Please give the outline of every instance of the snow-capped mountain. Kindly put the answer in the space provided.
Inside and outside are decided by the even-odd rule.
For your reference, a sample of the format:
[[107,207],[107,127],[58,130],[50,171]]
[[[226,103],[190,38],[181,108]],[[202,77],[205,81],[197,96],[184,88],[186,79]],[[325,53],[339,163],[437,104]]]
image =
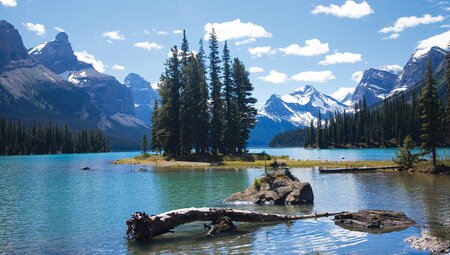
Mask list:
[[367,106],[370,106],[384,99],[390,93],[393,88],[398,77],[398,75],[394,73],[389,69],[382,70],[373,68],[369,68],[371,69],[365,71],[351,98],[351,102],[347,102],[346,105],[352,105],[357,102],[362,101],[365,97]]
[[153,110],[155,100],[159,100],[160,98],[159,91],[150,85],[152,84],[139,75],[135,73],[130,73],[125,77],[124,81],[124,85],[131,89],[133,96],[136,115],[139,119],[143,120],[145,123],[150,124],[150,117]]
[[428,49],[424,49],[418,50],[412,55],[400,74],[397,79],[394,87],[388,96],[391,96],[402,91],[404,91],[412,87],[422,80],[424,76],[425,72],[426,63],[429,58],[430,62],[431,60],[432,70],[436,70],[437,68],[445,58],[448,51],[437,46],[435,46]]
[[316,121],[320,111],[323,119],[327,118],[330,114],[337,112],[343,112],[347,106],[328,95],[323,94],[310,85],[306,85],[287,95],[272,95],[258,113],[258,124],[252,132],[249,142],[253,145],[266,145],[276,134],[296,128],[309,126],[312,120]]
[[340,101],[341,103],[347,106],[352,106],[353,102],[352,100],[353,94],[353,93],[348,92],[344,98]]

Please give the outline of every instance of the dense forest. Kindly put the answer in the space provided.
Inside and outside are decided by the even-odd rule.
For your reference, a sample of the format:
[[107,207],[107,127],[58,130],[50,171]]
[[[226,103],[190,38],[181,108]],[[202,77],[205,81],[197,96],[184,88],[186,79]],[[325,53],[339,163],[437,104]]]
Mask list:
[[[406,100],[403,94],[384,100],[381,106],[368,109],[364,100],[355,104],[353,113],[335,113],[326,120],[321,119],[320,113],[316,123],[312,122],[310,126],[306,128],[304,146],[321,148],[332,147],[377,147],[400,146],[406,136],[410,136],[414,142],[425,144],[430,142],[437,146],[446,146],[450,144],[450,103],[450,96],[439,100],[436,88],[436,79],[432,77],[431,64],[428,64],[420,96],[416,95],[414,89],[410,101]],[[447,69],[445,77],[448,90],[450,86],[450,57]]]
[[190,52],[185,30],[180,50],[176,45],[171,50],[171,56],[166,62],[166,70],[161,76],[159,85],[161,98],[160,105],[155,104],[152,120],[152,132],[150,140],[150,148],[155,151],[164,151],[165,155],[176,158],[190,156],[194,153],[198,155],[237,154],[245,152],[250,131],[256,125],[256,115],[257,111],[254,107],[256,100],[252,95],[253,88],[244,65],[237,57],[232,60],[226,40],[220,57],[219,44],[215,31],[211,31],[208,45],[209,53],[207,58],[201,39],[198,53]]
[[100,131],[94,130],[85,130],[75,133],[71,132],[66,124],[63,128],[49,122],[46,126],[38,122],[34,122],[31,128],[27,128],[24,124],[18,121],[12,121],[0,116],[0,155],[19,155],[42,154],[75,153],[108,152],[109,150],[108,140]]
[[[436,89],[437,77],[433,77],[431,70],[427,70],[426,77],[421,85],[398,95],[383,100],[383,102],[370,108],[367,107],[365,100],[356,103],[352,111],[332,114],[325,119],[319,113],[319,120],[310,122],[310,126],[301,131],[290,131],[281,133],[272,139],[270,146],[299,146],[319,148],[362,147],[392,147],[401,145],[405,137],[410,136],[416,144],[421,144],[431,131],[435,146],[450,146],[450,95],[447,91],[447,97],[443,95],[437,95]],[[450,58],[447,56],[447,67],[444,73],[437,75],[442,84],[447,87],[446,91],[450,90]],[[431,124],[432,128],[428,128]]]

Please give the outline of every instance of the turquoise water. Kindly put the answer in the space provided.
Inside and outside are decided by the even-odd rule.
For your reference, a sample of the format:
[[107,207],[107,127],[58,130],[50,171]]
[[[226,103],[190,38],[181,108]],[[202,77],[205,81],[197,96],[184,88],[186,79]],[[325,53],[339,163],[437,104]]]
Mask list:
[[[149,172],[138,172],[139,166],[111,165],[112,160],[136,155],[136,152],[125,153],[0,157],[0,254],[146,254],[150,253],[163,254],[207,253],[306,254],[315,252],[328,253],[389,254],[427,253],[411,249],[403,240],[408,236],[417,235],[433,226],[450,226],[450,177],[441,176],[375,173],[325,175],[311,169],[293,169],[292,173],[302,180],[311,182],[315,195],[315,204],[308,206],[232,206],[237,208],[288,214],[298,214],[328,211],[357,210],[370,208],[399,210],[416,220],[418,224],[403,231],[384,234],[371,234],[342,229],[326,218],[285,223],[257,224],[238,224],[238,232],[214,237],[205,236],[200,222],[177,228],[175,233],[160,237],[147,244],[141,244],[125,239],[126,221],[134,211],[145,211],[152,214],[185,207],[216,206],[231,206],[222,204],[223,199],[233,193],[245,189],[255,178],[263,173],[259,169],[236,170],[166,170],[148,167]],[[86,166],[92,167],[91,171],[79,170]]]

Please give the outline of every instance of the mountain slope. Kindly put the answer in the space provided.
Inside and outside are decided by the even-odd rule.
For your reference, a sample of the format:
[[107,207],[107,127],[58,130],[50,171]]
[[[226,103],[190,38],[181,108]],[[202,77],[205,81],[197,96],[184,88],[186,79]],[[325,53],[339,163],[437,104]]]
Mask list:
[[125,77],[124,81],[124,85],[128,87],[132,92],[134,100],[134,104],[136,115],[136,117],[142,120],[147,124],[150,124],[150,120],[154,105],[154,100],[159,100],[160,96],[159,95],[159,91],[153,88],[149,82],[139,75],[134,73],[130,73]]
[[8,118],[19,119],[29,123],[34,119],[38,119],[46,121],[50,119],[61,122],[68,123],[76,127],[80,127],[79,123],[81,119],[85,123],[87,127],[94,127],[99,117],[99,113],[95,106],[90,103],[89,95],[87,93],[75,88],[61,78],[32,58],[30,58],[23,44],[21,36],[18,32],[12,25],[5,21],[0,21],[0,59],[0,113]]
[[249,141],[250,145],[257,146],[267,145],[268,143],[276,134],[297,128],[301,128],[310,125],[311,120],[316,121],[320,110],[323,120],[331,114],[335,112],[343,112],[347,106],[331,97],[321,93],[311,86],[307,85],[296,90],[288,95],[280,96],[274,94],[269,98],[259,112],[257,117],[258,121],[257,125],[251,134]]
[[357,102],[361,101],[365,98],[368,107],[382,100],[390,93],[393,88],[398,77],[399,76],[389,71],[372,68],[368,70],[364,71],[364,73],[352,96],[351,104],[347,103],[346,104],[350,105]]

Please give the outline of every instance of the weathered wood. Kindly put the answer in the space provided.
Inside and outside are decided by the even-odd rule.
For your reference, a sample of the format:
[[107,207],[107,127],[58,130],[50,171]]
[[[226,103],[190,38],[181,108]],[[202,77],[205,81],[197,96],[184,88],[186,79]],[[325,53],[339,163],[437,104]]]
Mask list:
[[[221,222],[226,216],[230,221],[247,222],[270,222],[285,221],[326,217],[344,213],[346,212],[334,213],[318,213],[306,215],[284,215],[264,213],[226,208],[187,208],[170,211],[157,215],[149,215],[145,213],[137,212],[133,214],[131,219],[126,222],[128,227],[127,236],[131,239],[142,241],[146,241],[166,233],[171,232],[171,230],[180,225],[197,221],[204,221]],[[210,230],[211,233],[216,232]],[[229,228],[231,225],[227,224]]]
[[379,167],[353,167],[333,168],[319,168],[319,172],[322,173],[340,173],[359,172],[369,171],[386,170],[394,170],[400,168],[397,166],[381,166]]

